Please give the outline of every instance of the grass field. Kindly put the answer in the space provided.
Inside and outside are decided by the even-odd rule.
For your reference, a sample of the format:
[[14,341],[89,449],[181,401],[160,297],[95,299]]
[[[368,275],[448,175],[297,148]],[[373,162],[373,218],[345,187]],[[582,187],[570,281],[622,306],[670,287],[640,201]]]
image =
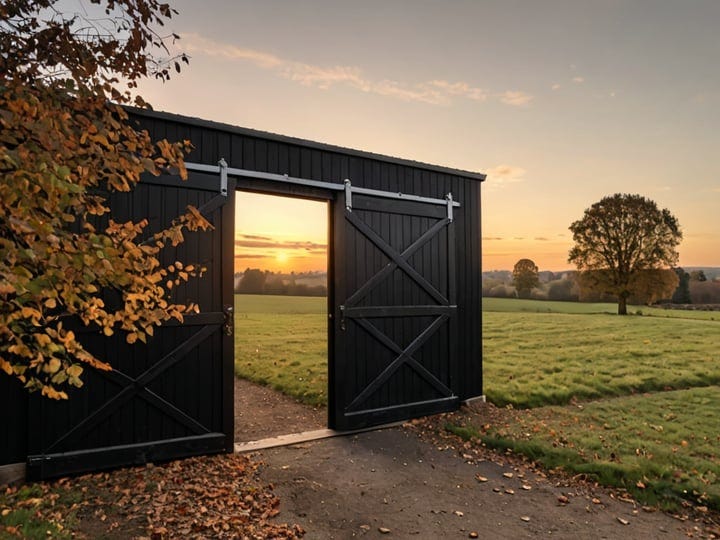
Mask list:
[[564,404],[573,399],[583,400],[645,392],[720,384],[720,321],[628,316],[622,317],[606,314],[583,315],[562,313],[512,312],[483,312],[483,365],[486,395],[494,404],[533,407],[549,404]]
[[235,369],[236,375],[274,388],[310,405],[325,405],[327,400],[327,298],[259,295],[235,295]]
[[[479,438],[485,444],[523,453],[550,467],[560,467],[596,478],[603,484],[625,487],[643,501],[673,507],[685,499],[720,510],[720,422],[720,313],[668,310],[640,306],[628,308],[634,315],[618,317],[615,304],[587,304],[507,299],[483,299],[483,349],[484,389],[489,401],[505,407],[512,420],[497,426],[485,425],[480,417],[476,426],[447,426],[459,433]],[[326,305],[323,298],[250,296],[236,296],[236,374],[269,385],[312,405],[324,404],[327,398]]]
[[642,501],[676,509],[686,500],[720,511],[720,425],[716,419],[720,410],[720,321],[719,313],[635,307],[628,310],[643,316],[616,317],[614,304],[581,304],[485,298],[483,316],[484,370],[485,390],[489,400],[499,406],[533,407],[524,411],[505,411],[512,420],[498,425],[482,425],[482,418],[470,432],[456,426],[448,426],[461,434],[477,436],[485,445],[520,452],[546,465],[593,477],[603,484],[626,488]]
[[[524,299],[482,298],[483,312],[516,312],[580,314],[617,314],[617,303],[589,303],[529,300]],[[628,306],[628,313],[638,315],[654,317],[710,320],[720,321],[720,312],[666,309],[646,306]]]
[[711,386],[602,400],[562,407],[548,406],[521,411],[506,410],[500,411],[501,420],[489,425],[483,417],[474,418],[470,425],[449,425],[447,429],[467,438],[475,438],[490,447],[524,454],[551,469],[559,467],[573,474],[581,474],[605,485],[627,489],[640,501],[676,511],[686,501],[720,511],[720,429],[717,418],[720,407],[720,387]]

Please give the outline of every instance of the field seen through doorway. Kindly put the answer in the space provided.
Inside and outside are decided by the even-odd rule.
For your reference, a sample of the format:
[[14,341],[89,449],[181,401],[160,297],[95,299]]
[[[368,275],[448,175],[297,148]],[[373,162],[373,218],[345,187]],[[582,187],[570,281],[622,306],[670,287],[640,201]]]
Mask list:
[[[693,312],[634,307],[626,318],[614,315],[614,304],[586,304],[504,299],[485,299],[483,313],[484,389],[489,401],[498,408],[492,423],[479,416],[448,423],[445,427],[478,443],[523,453],[549,467],[559,467],[596,479],[603,484],[625,488],[641,500],[673,509],[683,501],[720,510],[720,429],[716,420],[720,405],[720,316],[715,312]],[[327,404],[327,307],[325,298],[254,295],[237,295],[236,300],[236,375],[269,386],[313,406]]]

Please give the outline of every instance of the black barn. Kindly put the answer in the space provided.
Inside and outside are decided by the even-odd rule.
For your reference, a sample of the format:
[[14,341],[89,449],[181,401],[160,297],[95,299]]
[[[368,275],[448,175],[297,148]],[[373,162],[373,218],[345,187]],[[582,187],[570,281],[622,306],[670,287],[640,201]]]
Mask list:
[[111,213],[116,220],[149,218],[149,232],[164,228],[191,203],[215,226],[211,233],[190,233],[171,258],[199,262],[207,268],[206,275],[174,290],[175,300],[198,302],[201,314],[186,317],[184,323],[162,326],[148,344],[127,345],[120,333],[108,338],[87,330],[81,337],[90,349],[115,367],[111,373],[86,373],[86,384],[63,403],[28,395],[15,380],[0,375],[0,472],[25,463],[28,478],[44,478],[130,464],[233,450],[233,320],[234,198],[236,189],[329,201],[328,427],[349,430],[457,408],[461,401],[482,395],[480,189],[484,175],[363,152],[170,114],[133,110],[132,117],[156,139],[191,140],[196,148],[188,158],[189,179],[184,182],[175,177],[148,177],[131,193],[110,196]]

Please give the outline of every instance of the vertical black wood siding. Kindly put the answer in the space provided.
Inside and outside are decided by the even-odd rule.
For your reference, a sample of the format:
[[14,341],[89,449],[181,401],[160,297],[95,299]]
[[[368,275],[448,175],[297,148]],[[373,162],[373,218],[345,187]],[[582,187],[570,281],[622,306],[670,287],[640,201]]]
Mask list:
[[457,247],[458,327],[459,388],[461,400],[478,396],[483,394],[481,328],[481,212],[480,195],[482,175],[346,149],[210,122],[161,113],[141,113],[137,117],[141,126],[149,131],[153,139],[166,138],[170,140],[190,139],[196,147],[187,160],[214,165],[222,157],[232,167],[342,184],[347,177],[355,186],[443,199],[449,191],[462,206],[455,209]]
[[[342,184],[347,177],[356,186],[440,198],[450,191],[462,207],[455,209],[457,248],[457,262],[458,384],[454,385],[461,400],[482,394],[481,324],[480,191],[482,175],[392,158],[163,113],[132,111],[133,118],[156,139],[191,140],[195,148],[187,160],[213,165],[223,157],[229,166]],[[73,395],[76,404],[61,404],[51,416],[40,414],[47,406],[36,396],[29,397],[15,380],[0,375],[0,464],[20,462],[69,427],[71,421],[62,410],[79,407],[90,411],[115,391],[115,384],[100,376],[88,374],[87,387]],[[201,369],[190,360],[181,362],[172,369],[180,373],[187,369],[189,374],[174,381],[168,378],[153,383],[156,390],[170,399],[186,396],[183,407],[213,431],[222,432],[228,421],[222,409],[232,407],[226,395],[222,404],[203,406],[205,396],[227,391],[229,383],[223,376],[220,359]],[[189,427],[161,419],[153,408],[139,402],[130,409],[118,411],[84,436],[79,446],[88,449],[116,444],[186,436]],[[121,356],[113,352],[128,349],[113,346],[112,338],[92,346],[110,363],[136,375],[148,359],[163,354],[189,330],[185,328],[168,328],[146,346],[140,346]],[[202,202],[188,199],[189,194],[168,190],[133,199],[138,206],[128,210],[128,215],[145,215],[159,223],[168,216],[158,215],[158,204],[181,211],[185,204]],[[225,269],[216,268],[212,280],[200,280],[175,293],[191,298],[212,296],[213,281],[220,280],[223,271],[232,273],[232,266],[225,264]],[[191,236],[185,248],[189,259],[203,258],[203,243]],[[295,194],[319,198],[325,196],[312,190],[296,190]],[[211,340],[202,346],[211,348],[220,346]],[[276,186],[262,185],[264,191],[278,190]],[[243,187],[252,186],[252,181],[244,181]]]

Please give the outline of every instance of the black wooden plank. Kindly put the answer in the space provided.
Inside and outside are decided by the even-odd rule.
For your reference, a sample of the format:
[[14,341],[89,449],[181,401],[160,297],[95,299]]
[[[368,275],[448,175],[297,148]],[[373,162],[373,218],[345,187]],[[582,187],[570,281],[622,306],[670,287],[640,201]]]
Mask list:
[[344,193],[339,192],[335,194],[337,199],[335,204],[331,205],[330,214],[333,224],[330,230],[329,239],[330,250],[329,254],[328,282],[329,286],[329,300],[332,300],[327,313],[333,317],[328,347],[329,358],[328,369],[328,424],[330,428],[337,429],[341,424],[341,413],[343,406],[343,396],[346,389],[346,381],[342,377],[342,372],[346,367],[346,359],[343,346],[347,339],[347,335],[342,335],[346,330],[339,306],[339,302],[347,296],[346,288],[348,273],[345,266],[347,243],[344,214]]
[[[130,384],[126,386],[110,399],[66,433],[47,447],[44,451],[49,452],[69,440],[75,440],[91,430],[111,414],[121,405],[132,399],[140,390],[151,382],[167,369],[176,363],[193,348],[197,346],[218,329],[212,326],[205,326],[193,334],[191,338],[179,345],[163,358],[155,363]],[[116,370],[109,374],[120,374]]]
[[423,216],[432,218],[441,219],[447,216],[447,209],[445,205],[426,204],[415,201],[387,198],[375,197],[367,195],[353,194],[353,209],[404,215],[408,215]]
[[410,364],[432,384],[436,386],[446,394],[453,393],[443,385],[423,367],[416,362],[412,357],[415,351],[421,347],[438,328],[446,322],[447,316],[441,315],[404,349],[401,348],[373,325],[364,319],[355,319],[360,326],[379,342],[398,355],[371,383],[364,387],[360,393],[355,396],[347,407],[347,411],[357,410],[366,400],[389,380],[399,368],[406,364]]
[[[391,265],[395,265],[400,268],[429,294],[440,304],[448,304],[447,299],[420,274],[413,267],[408,264],[405,256],[396,252],[366,224],[352,213],[346,213],[346,218],[349,222],[392,260]],[[428,240],[438,232],[435,228],[440,229],[446,224],[442,221],[438,223],[406,251],[422,246]],[[364,295],[359,292],[365,292],[365,289],[360,289],[348,300],[348,304],[351,305]],[[383,272],[387,272],[387,265]]]
[[0,464],[18,463],[24,461],[28,451],[29,411],[29,397],[28,392],[19,381],[6,375],[3,371],[0,375],[0,394],[9,406],[0,406],[0,439],[4,441],[0,446]]
[[342,311],[346,318],[402,318],[423,316],[444,315],[449,315],[455,312],[457,306],[451,305],[391,305],[387,306],[351,307],[345,307]]
[[344,414],[352,423],[353,429],[360,429],[368,426],[379,425],[401,419],[416,418],[427,415],[451,411],[457,409],[460,403],[460,399],[456,396],[448,397],[381,407],[376,409],[367,409],[355,411],[349,411]]
[[261,180],[250,178],[237,178],[237,189],[245,191],[258,193],[280,195],[307,199],[312,200],[332,200],[334,196],[334,192],[302,185],[288,184],[266,180]]
[[251,170],[263,170],[262,167],[258,168],[256,157],[255,146],[255,139],[249,138],[244,138],[242,144],[242,163],[244,168]]
[[[212,416],[222,418],[219,423],[225,435],[225,451],[230,452],[234,451],[234,349],[234,338],[232,333],[223,333],[222,353],[212,355],[215,364],[219,364],[220,370],[214,367],[210,374],[217,382],[219,378],[222,392],[222,397],[220,401],[220,409]],[[235,220],[235,191],[236,187],[233,179],[229,179],[228,192],[228,203],[224,209],[221,224],[223,234],[220,235],[220,250],[221,270],[222,304],[225,309],[230,308],[234,309],[234,242]],[[234,333],[234,324],[231,324],[231,328]]]
[[292,146],[286,149],[287,153],[286,159],[287,163],[287,170],[286,172],[289,176],[303,178],[304,173],[301,164],[301,149],[295,146]]
[[279,159],[279,151],[278,144],[271,141],[266,143],[267,153],[267,163],[265,171],[272,173],[283,174],[287,172],[287,170],[281,170]]
[[32,455],[27,457],[27,479],[33,481],[47,479],[93,471],[116,468],[122,466],[144,464],[150,462],[160,462],[182,457],[218,453],[224,451],[225,433],[209,433],[200,436],[154,441],[146,443],[122,445],[54,454]]

